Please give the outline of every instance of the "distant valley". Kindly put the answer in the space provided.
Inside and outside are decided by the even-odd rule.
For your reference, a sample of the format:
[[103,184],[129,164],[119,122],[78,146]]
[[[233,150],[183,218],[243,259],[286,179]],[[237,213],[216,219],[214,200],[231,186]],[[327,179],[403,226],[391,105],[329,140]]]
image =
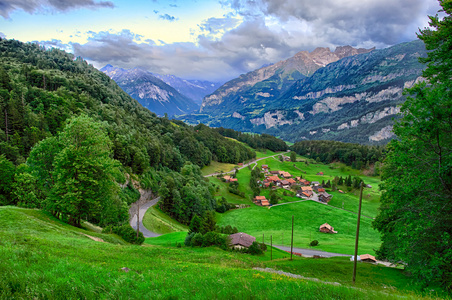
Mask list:
[[107,65],[100,70],[114,80],[126,92],[136,100],[144,107],[160,116],[166,115],[171,116],[185,114],[193,112],[198,110],[204,96],[208,95],[217,89],[222,84],[205,81],[193,80],[185,80],[172,75],[161,75],[152,73],[139,68],[127,69],[118,68],[111,65]]
[[245,132],[267,133],[292,142],[303,140],[331,140],[369,144],[385,144],[393,137],[392,126],[395,118],[399,112],[398,105],[404,102],[403,89],[410,87],[419,80],[424,66],[418,62],[418,57],[427,55],[423,41],[416,41],[400,44],[384,49],[356,49],[349,46],[337,47],[333,52],[328,48],[318,48],[311,52],[303,51],[286,60],[268,65],[238,77],[223,84],[204,81],[185,80],[171,75],[158,75],[137,68],[126,70],[108,65],[100,70],[117,82],[120,87],[144,106],[158,115],[167,114],[191,124],[203,123],[212,127],[223,127]]

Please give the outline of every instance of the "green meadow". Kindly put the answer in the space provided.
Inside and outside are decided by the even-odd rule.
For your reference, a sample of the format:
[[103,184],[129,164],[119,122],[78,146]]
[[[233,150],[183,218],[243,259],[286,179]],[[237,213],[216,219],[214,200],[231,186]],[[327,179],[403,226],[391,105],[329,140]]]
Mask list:
[[[318,240],[319,244],[316,249],[333,252],[353,255],[359,202],[359,190],[348,191],[344,185],[344,193],[327,189],[327,191],[334,196],[328,205],[323,204],[312,201],[299,201],[303,199],[295,197],[296,192],[279,189],[277,191],[283,199],[280,203],[289,203],[284,205],[278,205],[268,208],[256,206],[251,201],[251,190],[249,186],[251,171],[246,168],[238,172],[239,189],[247,195],[238,202],[236,196],[227,192],[228,183],[224,183],[217,179],[212,179],[220,188],[217,196],[224,196],[230,203],[238,203],[251,204],[249,208],[229,211],[223,214],[217,214],[217,221],[219,225],[229,225],[237,227],[239,231],[242,231],[262,239],[262,235],[269,240],[270,234],[277,245],[290,245],[291,221],[293,215],[295,220],[294,231],[294,246],[307,249],[312,240]],[[310,181],[332,181],[336,175],[346,178],[349,174],[362,178],[366,184],[370,184],[372,188],[363,188],[363,198],[359,248],[359,254],[369,253],[373,255],[380,244],[380,234],[372,228],[371,224],[378,211],[380,194],[379,188],[380,178],[360,175],[359,171],[349,168],[342,164],[323,165],[299,156],[297,162],[281,162],[276,156],[258,162],[258,168],[264,164],[268,165],[271,170],[281,170],[289,172],[295,177],[300,176]],[[335,234],[327,234],[319,232],[319,226],[327,222],[339,233]],[[271,189],[261,189],[261,195],[268,197]],[[315,175],[321,171],[325,175]]]
[[[75,228],[63,223],[42,211],[12,207],[0,207],[0,294],[0,299],[211,299],[407,299],[448,299],[447,295],[434,288],[426,292],[421,292],[401,270],[359,263],[357,283],[351,287],[352,263],[343,258],[325,259],[294,258],[293,262],[288,260],[288,254],[275,250],[272,262],[269,251],[259,257],[212,248],[201,248],[162,246],[182,239],[185,233],[174,233],[147,240],[144,246],[129,245],[116,236]],[[255,270],[255,268],[270,268],[291,273],[276,274]],[[87,236],[95,237],[106,242],[95,241]],[[303,278],[293,278],[300,274]]]

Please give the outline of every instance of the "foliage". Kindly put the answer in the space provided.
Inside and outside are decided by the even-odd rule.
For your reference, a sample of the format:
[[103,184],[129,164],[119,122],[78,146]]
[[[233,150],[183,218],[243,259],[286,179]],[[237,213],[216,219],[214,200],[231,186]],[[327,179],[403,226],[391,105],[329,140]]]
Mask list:
[[114,233],[118,235],[124,239],[126,241],[130,243],[135,244],[141,245],[144,241],[145,239],[142,232],[139,232],[138,236],[137,238],[137,233],[129,224],[125,224],[121,226],[108,226],[104,228],[102,232],[105,233]]
[[220,127],[215,129],[223,136],[233,138],[246,144],[255,149],[268,149],[272,151],[286,151],[288,148],[287,144],[282,140],[270,135],[266,134],[258,135],[260,134],[250,134],[244,133],[230,129]]
[[392,261],[404,261],[407,269],[415,276],[417,281],[425,285],[439,282],[447,288],[452,290],[452,246],[451,242],[452,222],[452,133],[450,117],[452,113],[452,90],[450,45],[452,41],[452,1],[444,0],[440,3],[446,15],[442,20],[438,16],[430,17],[430,25],[433,29],[420,30],[419,38],[424,41],[428,50],[428,57],[421,60],[427,63],[427,68],[423,75],[428,81],[416,85],[408,91],[411,95],[401,108],[402,119],[393,127],[398,139],[388,146],[389,151],[382,172],[382,179],[384,179],[381,210],[373,225],[381,232],[383,243],[377,254]]
[[310,242],[310,246],[317,246],[319,244],[318,240],[314,240]]
[[1,168],[0,177],[0,205],[7,205],[13,203],[11,197],[12,188],[14,179],[15,168],[14,164],[5,157],[2,153],[0,156],[0,170]]
[[326,164],[336,161],[342,162],[349,166],[353,166],[356,169],[360,169],[368,163],[373,164],[384,159],[385,151],[385,146],[371,146],[358,144],[346,143],[334,141],[325,141],[301,141],[294,144],[291,148],[294,151],[298,154],[306,157],[315,159]]
[[190,223],[189,228],[188,234],[195,233],[200,233],[203,231],[202,226],[202,220],[198,215],[194,215]]
[[261,255],[265,252],[264,251],[262,247],[261,244],[256,241],[254,241],[251,246],[247,249],[247,253],[248,253],[252,255]]

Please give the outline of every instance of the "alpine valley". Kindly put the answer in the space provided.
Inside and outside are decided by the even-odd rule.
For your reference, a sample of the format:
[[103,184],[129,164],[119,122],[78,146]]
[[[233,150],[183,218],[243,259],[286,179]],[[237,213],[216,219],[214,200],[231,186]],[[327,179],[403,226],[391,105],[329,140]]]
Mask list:
[[190,113],[198,110],[203,97],[211,93],[222,84],[205,81],[193,80],[187,80],[176,77],[177,76],[155,74],[139,68],[128,69],[118,68],[111,65],[107,65],[100,70],[114,80],[126,92],[136,100],[144,107],[162,117],[165,113],[170,116]]
[[203,123],[213,127],[225,127],[244,132],[267,133],[292,142],[306,139],[311,140],[331,140],[369,144],[386,144],[393,136],[392,125],[399,112],[398,105],[404,102],[406,98],[402,89],[411,87],[419,80],[424,67],[417,58],[426,56],[425,46],[422,41],[417,40],[383,49],[355,49],[349,46],[339,47],[332,53],[329,48],[318,48],[311,52],[303,51],[288,59],[245,74],[226,83],[204,99],[199,113],[181,116],[180,119],[192,124]]

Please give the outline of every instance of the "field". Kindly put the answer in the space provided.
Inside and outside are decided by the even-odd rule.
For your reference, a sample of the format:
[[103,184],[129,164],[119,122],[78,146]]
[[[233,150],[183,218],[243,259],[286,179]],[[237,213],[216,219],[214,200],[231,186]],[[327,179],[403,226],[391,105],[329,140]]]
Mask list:
[[[294,258],[293,262],[283,258],[286,254],[274,251],[275,259],[270,262],[269,253],[259,257],[233,252],[228,252],[215,248],[181,248],[150,245],[140,246],[129,245],[113,235],[102,234],[72,227],[41,211],[11,207],[0,207],[0,292],[0,299],[141,299],[146,298],[161,299],[295,299],[303,295],[304,299],[397,299],[403,298],[416,299],[449,298],[446,294],[436,291],[421,292],[401,270],[359,263],[357,284],[353,288],[350,283],[352,264],[345,258],[321,259]],[[254,270],[255,267],[270,268],[304,276],[319,278],[320,282],[308,278],[294,278],[290,276]],[[173,233],[162,239],[170,242],[181,238],[181,233]],[[86,235],[102,238],[105,242],[96,242]],[[338,282],[330,285],[324,282]]]
[[[250,208],[229,211],[223,214],[217,214],[218,225],[229,225],[237,227],[239,230],[257,237],[261,240],[263,235],[269,239],[271,234],[276,244],[290,246],[291,220],[293,214],[295,220],[294,247],[307,248],[312,240],[318,240],[319,244],[315,249],[353,255],[359,199],[359,190],[349,191],[345,190],[345,194],[334,191],[326,190],[334,196],[328,205],[310,201],[299,202],[300,198],[295,197],[295,193],[291,191],[286,192],[287,196],[282,195],[284,190],[279,188],[278,192],[282,197],[281,203],[291,203],[284,205],[278,205],[270,208],[270,209],[254,205],[250,200],[251,196],[251,190],[249,186],[250,170],[244,169],[238,173],[239,189],[247,195],[238,201],[238,197],[227,192],[227,183],[223,183],[218,179],[210,179],[220,186],[220,190],[217,196],[224,196],[230,203],[238,203],[251,204]],[[371,223],[378,211],[380,194],[379,187],[380,180],[375,177],[360,176],[359,171],[351,169],[341,164],[324,165],[311,162],[306,164],[307,158],[298,157],[299,162],[282,162],[276,157],[259,161],[259,166],[267,164],[271,170],[282,170],[287,171],[295,177],[300,175],[310,181],[323,181],[333,180],[335,176],[346,177],[350,174],[361,178],[373,187],[363,189],[363,200],[359,247],[359,254],[369,253],[373,255],[380,244],[379,233],[372,228]],[[327,234],[319,232],[319,226],[324,223],[328,223],[333,226],[338,234]],[[262,189],[260,194],[268,197],[270,189]],[[321,171],[325,175],[315,175]]]
[[182,231],[187,231],[188,227],[172,219],[155,206],[153,206],[147,210],[144,216],[143,221],[143,225],[149,230],[156,233],[163,234]]

